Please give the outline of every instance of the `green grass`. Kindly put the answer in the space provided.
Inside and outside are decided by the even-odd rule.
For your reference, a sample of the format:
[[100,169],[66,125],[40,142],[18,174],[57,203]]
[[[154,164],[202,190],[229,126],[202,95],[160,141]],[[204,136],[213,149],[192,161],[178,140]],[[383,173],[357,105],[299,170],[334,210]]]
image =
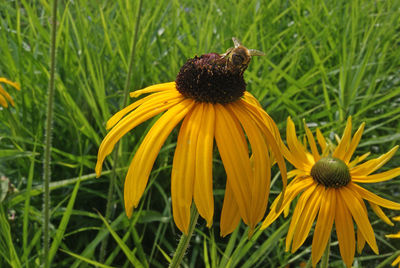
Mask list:
[[[267,56],[254,58],[245,74],[248,90],[255,95],[274,120],[285,138],[286,117],[291,116],[300,132],[304,133],[303,118],[313,127],[317,124],[325,135],[341,134],[348,116],[352,114],[354,127],[366,121],[366,129],[356,153],[371,151],[371,158],[386,152],[400,142],[400,2],[395,0],[381,1],[315,1],[309,0],[287,1],[164,1],[143,1],[130,83],[130,91],[161,82],[173,81],[179,69],[188,58],[211,52],[222,53],[232,45],[231,36],[238,37],[246,47],[263,50]],[[142,124],[124,138],[118,152],[118,160],[111,200],[107,198],[116,157],[107,157],[102,176],[95,180],[94,168],[98,147],[106,133],[105,122],[120,108],[127,79],[139,1],[100,1],[60,1],[58,11],[56,89],[52,135],[50,254],[54,267],[127,267],[136,266],[165,267],[177,245],[180,234],[172,219],[169,182],[176,132],[166,142],[154,166],[145,194],[130,221],[125,215],[123,203],[123,183],[130,160],[152,122]],[[19,82],[22,90],[18,92],[6,86],[16,103],[16,108],[0,109],[0,173],[10,180],[7,195],[0,203],[0,267],[38,267],[42,250],[42,184],[46,98],[49,76],[50,23],[51,3],[45,0],[33,1],[4,1],[0,10],[0,76]],[[307,241],[295,254],[284,253],[284,242],[288,221],[282,217],[264,232],[257,232],[249,241],[244,223],[229,237],[219,238],[219,217],[222,204],[225,175],[221,161],[216,157],[214,167],[215,217],[213,227],[208,229],[204,221],[199,221],[184,261],[184,267],[277,267],[309,261],[311,241]],[[400,226],[388,227],[374,214],[369,213],[381,253],[377,256],[367,247],[356,259],[358,267],[370,267],[389,264],[400,247],[400,241],[385,239],[385,234],[397,232]],[[366,186],[382,197],[395,201],[400,201],[400,183],[398,178],[388,182]],[[343,267],[336,241],[333,235],[330,262],[331,267]],[[381,170],[397,167],[400,157],[398,152]],[[282,187],[276,182],[272,187],[270,202]],[[102,260],[100,247],[107,236],[108,242]],[[109,220],[105,219],[107,201],[111,207]],[[385,210],[390,217],[396,215],[394,211]]]

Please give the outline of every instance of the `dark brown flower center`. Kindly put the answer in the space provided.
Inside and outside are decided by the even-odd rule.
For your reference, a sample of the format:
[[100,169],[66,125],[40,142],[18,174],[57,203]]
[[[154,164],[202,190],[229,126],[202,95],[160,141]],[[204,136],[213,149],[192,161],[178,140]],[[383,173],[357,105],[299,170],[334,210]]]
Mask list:
[[311,175],[314,180],[319,183],[327,187],[335,188],[339,188],[346,185],[351,181],[351,177],[348,166],[341,160],[337,158],[333,157],[324,157],[315,163],[311,170]]
[[200,102],[221,103],[223,104],[233,102],[242,97],[246,88],[246,84],[243,77],[243,71],[232,67],[232,66],[228,60],[220,55],[215,53],[210,53],[199,57],[195,56],[193,59],[189,59],[181,68],[176,80],[176,87],[179,92],[186,97],[191,98]]

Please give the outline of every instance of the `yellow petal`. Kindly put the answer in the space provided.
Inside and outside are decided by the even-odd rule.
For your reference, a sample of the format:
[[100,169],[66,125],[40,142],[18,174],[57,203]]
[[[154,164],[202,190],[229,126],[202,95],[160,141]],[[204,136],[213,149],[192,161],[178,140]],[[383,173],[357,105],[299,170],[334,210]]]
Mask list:
[[392,264],[390,265],[395,266],[400,263],[400,254],[392,263]]
[[362,135],[365,125],[365,123],[362,123],[359,128],[354,135],[352,139],[349,147],[344,155],[342,160],[347,164],[348,164],[354,152],[358,145]]
[[13,82],[5,78],[0,77],[0,82],[2,82],[6,84],[10,85],[15,88],[15,89],[20,90],[20,84],[15,82]]
[[391,221],[386,215],[381,208],[377,205],[373,203],[369,202],[370,205],[373,210],[377,216],[383,220],[383,221],[389,225],[393,226],[394,225]]
[[168,82],[166,83],[158,84],[150,86],[140,90],[136,90],[136,91],[130,93],[130,97],[134,98],[139,96],[143,94],[157,92],[166,90],[170,90],[174,89],[176,90],[175,82]]
[[286,190],[281,207],[276,211],[276,207],[279,202],[278,202],[281,198],[281,194],[275,199],[271,206],[270,211],[266,218],[263,222],[261,226],[261,230],[266,228],[276,220],[286,207],[290,205],[294,198],[296,198],[298,194],[315,184],[315,181],[310,177],[303,179],[297,177],[291,181]]
[[357,228],[357,251],[360,255],[361,254],[366,242],[365,239],[360,230],[360,228]]
[[316,134],[318,143],[321,148],[321,151],[324,152],[327,146],[327,143],[324,137],[319,129],[317,127]]
[[121,110],[115,114],[108,120],[106,125],[106,129],[110,129],[111,128],[122,118],[128,113],[140,106],[143,105],[141,108],[143,109],[146,105],[153,106],[157,105],[157,103],[168,104],[169,101],[179,98],[183,98],[182,97],[179,92],[178,93],[175,89],[174,91],[165,91],[152,94],[141,99],[129,105]]
[[274,121],[269,115],[269,114],[265,112],[256,98],[247,91],[245,91],[243,101],[247,103],[252,107],[253,107],[256,112],[260,117],[264,119],[266,125],[273,135],[277,140],[281,141],[280,132]]
[[257,125],[263,132],[266,143],[271,149],[273,153],[278,165],[281,172],[283,187],[282,194],[283,192],[282,198],[284,197],[284,193],[287,185],[287,176],[286,165],[284,159],[282,155],[281,148],[280,144],[284,144],[283,143],[280,137],[279,131],[273,121],[266,112],[257,106],[249,104],[249,103],[243,100],[239,100],[237,105],[242,105],[255,121]]
[[351,267],[354,259],[355,249],[355,236],[353,220],[349,211],[341,198],[336,198],[335,223],[336,231],[338,239],[340,252],[343,260],[347,267]]
[[221,215],[220,224],[220,233],[221,237],[224,237],[229,234],[233,232],[237,227],[240,221],[240,215],[238,212],[239,208],[235,200],[233,192],[230,185],[230,181],[228,177],[226,184],[226,188]]
[[349,169],[351,169],[356,166],[359,162],[363,161],[364,159],[370,155],[370,152],[368,152],[360,156],[358,156],[352,161],[348,164]]
[[4,108],[8,108],[8,104],[5,98],[1,95],[0,96],[0,106],[1,104]]
[[215,113],[213,104],[207,103],[209,104],[204,103],[197,105],[203,109],[202,117],[195,120],[197,127],[192,129],[197,132],[199,137],[198,138],[196,148],[196,160],[195,171],[194,200],[199,213],[207,222],[207,226],[211,227],[213,218],[214,208],[213,190],[212,169],[213,147],[215,120]]
[[345,203],[347,207],[351,213],[353,218],[361,232],[373,251],[377,254],[379,254],[378,248],[376,242],[373,230],[368,218],[368,216],[364,208],[365,204],[357,192],[351,190],[349,186],[351,183],[348,184],[348,185],[337,190],[339,192],[340,196]]
[[301,218],[298,223],[294,234],[292,248],[291,252],[293,253],[303,244],[307,237],[309,233],[315,218],[320,207],[322,198],[326,191],[322,185],[318,185],[312,195],[309,199],[309,201],[304,208]]
[[196,139],[194,128],[196,124],[194,114],[197,107],[188,112],[184,119],[179,132],[178,138],[173,160],[173,165],[171,175],[171,196],[174,221],[177,226],[183,233],[187,234],[188,232],[190,220],[190,212],[193,196],[193,190],[195,170],[195,156],[196,144],[192,140],[194,135]]
[[162,112],[174,106],[180,107],[183,104],[177,104],[183,100],[183,96],[172,101],[167,104],[163,104],[162,100],[158,100],[160,101],[147,105],[138,107],[135,111],[131,113],[118,122],[118,123],[106,136],[103,140],[99,148],[97,161],[95,169],[97,177],[101,175],[102,164],[106,156],[110,154],[114,147],[117,142],[129,131],[145,121]]
[[332,156],[340,159],[344,159],[343,158],[349,146],[351,137],[351,128],[352,130],[351,116],[350,116],[347,121],[347,123],[342,137]]
[[[297,139],[295,126],[293,122],[290,117],[288,117],[287,122],[287,133],[286,131],[287,138],[287,142],[290,150],[294,157],[303,161],[300,161],[308,166],[311,166],[315,163],[312,163],[308,162],[308,158],[306,154],[306,150],[302,144]],[[303,168],[299,168],[303,170],[304,170],[304,166]]]
[[139,147],[129,167],[125,182],[124,188],[125,210],[129,218],[131,216],[133,207],[137,206],[146,186],[150,172],[160,149],[168,136],[173,129],[185,116],[192,108],[195,103],[193,100],[185,99],[185,100],[177,104],[166,112],[153,126],[148,133]]
[[12,98],[7,91],[3,90],[5,89],[0,85],[0,96],[2,99],[1,101],[0,99],[0,103],[4,106],[3,104],[7,105],[7,106],[5,106],[6,109],[7,107],[8,106],[6,102],[4,98],[4,97],[9,101],[12,106],[15,106],[15,104]]
[[394,234],[384,235],[388,238],[400,238],[400,232],[396,234]]
[[287,173],[288,178],[291,178],[296,176],[301,177],[310,177],[309,172],[308,172],[301,170],[298,169],[294,169],[292,170]]
[[271,174],[269,163],[270,163],[269,155],[269,151],[264,139],[260,130],[250,116],[244,110],[241,105],[235,104],[226,105],[231,113],[235,115],[244,129],[251,145],[254,163],[254,176],[252,184],[251,210],[250,219],[250,226],[255,226],[264,216],[267,206],[270,186]]
[[301,195],[297,203],[291,219],[290,224],[286,238],[286,246],[285,251],[289,251],[292,240],[298,223],[301,218],[302,218],[304,211],[305,206],[310,202],[310,197],[314,192],[317,186],[317,184],[315,183],[305,190]]
[[321,204],[314,232],[312,244],[312,263],[314,268],[322,256],[327,244],[330,237],[334,219],[336,207],[336,188],[328,188],[325,193],[322,197]]
[[354,183],[349,183],[348,185],[349,189],[354,190],[352,191],[356,192],[364,199],[383,207],[390,208],[388,209],[400,210],[400,203],[397,203],[380,197]]
[[386,154],[382,155],[378,158],[370,160],[362,164],[351,169],[350,172],[352,176],[365,176],[370,174],[381,167],[387,162],[390,160],[397,150],[398,149],[398,145],[397,145],[388,152]]
[[247,143],[244,143],[244,133],[236,119],[228,112],[224,106],[220,104],[216,104],[215,107],[216,119],[215,138],[220,154],[225,170],[234,194],[235,199],[238,205],[240,214],[243,220],[247,224],[249,224],[250,215],[251,189],[251,179],[253,175],[249,158],[247,151]]
[[389,180],[398,176],[400,176],[400,168],[397,168],[384,172],[367,176],[352,176],[352,181],[355,182],[368,183],[372,183],[381,182]]
[[308,127],[305,121],[303,121],[306,133],[307,138],[310,145],[311,150],[314,158],[314,162],[316,162],[320,159],[320,155],[316,146],[315,140],[313,135],[309,128]]

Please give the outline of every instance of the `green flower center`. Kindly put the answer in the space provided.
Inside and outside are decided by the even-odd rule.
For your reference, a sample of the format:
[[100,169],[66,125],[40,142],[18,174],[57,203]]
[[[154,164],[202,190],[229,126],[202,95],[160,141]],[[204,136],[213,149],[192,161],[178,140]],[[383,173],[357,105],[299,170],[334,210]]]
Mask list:
[[351,181],[351,177],[348,166],[341,160],[337,158],[333,157],[324,157],[315,163],[311,170],[311,175],[314,180],[319,183],[327,187],[335,188],[339,188],[346,185]]
[[193,59],[189,59],[181,68],[179,73],[175,81],[177,90],[184,96],[200,102],[219,103],[229,103],[237,100],[242,97],[246,89],[246,84],[243,77],[243,71],[236,68],[232,68],[232,66],[227,59],[216,53],[209,53],[199,57],[195,56]]

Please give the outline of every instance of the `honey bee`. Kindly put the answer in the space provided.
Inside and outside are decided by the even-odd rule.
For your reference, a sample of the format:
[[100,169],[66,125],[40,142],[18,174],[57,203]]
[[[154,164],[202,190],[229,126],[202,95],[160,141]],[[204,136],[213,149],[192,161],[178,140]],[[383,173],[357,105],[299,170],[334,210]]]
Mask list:
[[229,48],[226,52],[220,55],[221,56],[226,59],[227,59],[227,64],[232,66],[232,68],[240,70],[240,72],[244,72],[247,68],[252,56],[262,56],[266,55],[262,52],[258,50],[253,49],[249,49],[243,46],[239,40],[237,38],[233,37],[232,39],[234,43],[234,47],[233,48]]

